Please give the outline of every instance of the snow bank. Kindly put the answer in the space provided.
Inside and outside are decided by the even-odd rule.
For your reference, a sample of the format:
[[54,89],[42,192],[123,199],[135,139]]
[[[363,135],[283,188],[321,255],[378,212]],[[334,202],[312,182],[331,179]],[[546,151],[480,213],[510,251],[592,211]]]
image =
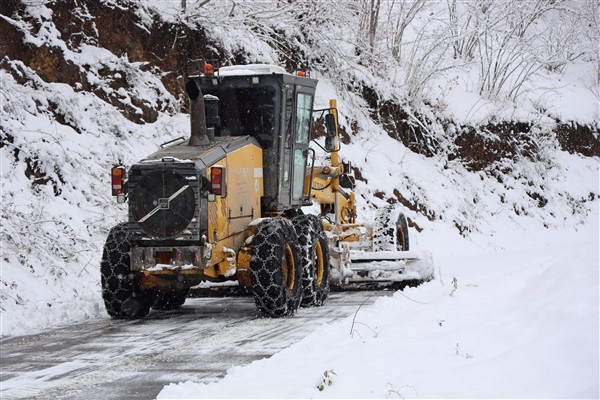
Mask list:
[[[160,143],[177,136],[185,136],[189,122],[186,115],[172,116],[162,114],[155,123],[140,126],[125,119],[118,111],[88,93],[75,91],[67,85],[37,81],[36,88],[18,84],[11,75],[2,73],[1,84],[7,93],[14,93],[5,105],[14,111],[3,118],[4,144],[0,149],[2,198],[1,220],[1,270],[0,303],[2,336],[29,333],[45,328],[105,314],[100,292],[99,264],[105,237],[111,227],[126,217],[126,206],[116,204],[110,194],[110,168],[119,162],[128,165],[154,151]],[[53,106],[58,113],[72,117],[68,125],[58,123],[50,110]],[[32,79],[36,80],[35,72],[26,70]]]
[[[10,18],[11,24],[25,33],[25,40],[38,46],[47,45],[59,50],[64,58],[78,66],[93,92],[84,90],[78,81],[73,87],[63,83],[45,82],[37,72],[18,60],[5,60],[0,73],[0,102],[2,117],[0,152],[1,207],[0,292],[0,335],[14,335],[32,333],[48,327],[105,315],[100,292],[99,264],[105,237],[111,227],[126,217],[126,206],[116,204],[110,194],[110,168],[119,163],[128,165],[156,150],[159,144],[178,136],[188,136],[188,116],[175,113],[177,102],[163,86],[158,76],[123,57],[119,57],[100,47],[85,44],[76,50],[69,47],[52,21],[52,11],[41,4],[26,8],[30,15],[41,27],[35,32],[27,22]],[[126,109],[141,115],[143,111],[133,103],[142,104],[159,112],[154,123],[137,124],[126,118]],[[127,85],[115,91],[110,85],[121,78]],[[112,104],[107,99],[112,96],[119,99]],[[103,99],[97,94],[101,89],[107,97]]]
[[[441,250],[434,253],[439,268],[437,280],[378,300],[373,306],[360,308],[353,317],[321,328],[295,345],[267,359],[256,361],[246,366],[231,368],[223,380],[209,384],[186,382],[166,386],[157,398],[526,398],[599,398],[599,338],[598,211],[596,206],[591,223],[576,232],[569,228],[550,232],[531,226],[515,236],[511,232],[520,228],[506,221],[496,234],[505,249],[497,251],[482,250],[477,243],[440,230],[423,234],[433,240],[443,240],[441,248],[459,248],[453,253]],[[525,236],[531,238],[526,244],[520,240]]]

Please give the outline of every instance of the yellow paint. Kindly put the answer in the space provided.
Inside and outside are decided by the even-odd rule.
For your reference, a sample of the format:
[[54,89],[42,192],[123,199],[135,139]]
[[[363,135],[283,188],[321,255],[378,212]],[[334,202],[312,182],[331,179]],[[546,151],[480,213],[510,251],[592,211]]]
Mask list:
[[[208,268],[205,270],[205,274],[212,277],[222,276],[232,267],[228,258],[233,258],[232,254],[224,249],[232,249],[235,253],[242,247],[245,241],[250,235],[248,226],[251,221],[261,217],[260,200],[263,194],[262,149],[256,145],[250,144],[231,153],[214,165],[225,167],[225,196],[217,196],[214,202],[208,202],[208,241],[212,246],[212,253]],[[210,178],[210,168],[207,168],[207,178]]]
[[325,203],[329,203],[333,204],[333,194],[331,190],[330,179],[325,179],[320,176],[313,176],[311,195],[312,198],[320,204]]
[[173,281],[172,277],[185,276],[190,279],[198,279],[198,283],[203,273],[202,269],[196,269],[174,270],[164,269],[166,270],[154,271],[143,271],[140,277],[140,286],[146,289],[161,287],[168,287],[172,285]]
[[314,176],[313,178],[311,196],[313,200],[322,205],[327,205],[333,207],[337,199],[337,208],[335,211],[335,221],[339,224],[347,224],[356,222],[355,213],[356,215],[356,209],[355,196],[353,192],[348,193],[348,198],[347,200],[341,192],[332,190],[333,185],[332,180],[337,182],[338,177],[330,178],[324,178],[321,176]]
[[[339,132],[338,125],[337,104],[335,99],[329,99],[329,107],[334,117],[336,130],[333,142],[334,144],[334,149],[339,149]],[[333,167],[337,167],[339,164],[339,155],[337,151],[334,151],[331,155],[331,163]]]
[[315,279],[318,287],[322,286],[324,274],[325,269],[324,267],[325,263],[322,245],[320,240],[316,240],[316,246],[315,250],[316,254],[316,262]]
[[156,277],[155,279],[155,276],[151,275],[145,271],[144,272],[140,277],[140,286],[147,289],[154,288],[158,286],[158,282]]
[[251,278],[250,261],[252,254],[252,249],[249,247],[242,247],[239,251],[237,255],[237,276],[239,284],[243,286],[247,287],[251,286]]
[[[311,194],[311,198],[322,206],[320,211],[334,214],[336,231],[340,232],[340,240],[347,241],[353,241],[358,240],[358,237],[352,236],[344,236],[343,231],[345,230],[344,225],[356,223],[356,200],[353,191],[347,191],[347,198],[341,193],[341,189],[339,185],[339,177],[344,173],[343,166],[340,161],[338,152],[331,152],[331,165],[319,166],[315,166],[313,169],[307,168],[307,177],[310,177],[312,171]],[[336,129],[333,140],[335,149],[339,149],[339,138],[338,117],[336,107],[336,101],[332,99],[329,104],[330,112],[334,117]],[[333,227],[325,227],[326,230],[334,231]],[[309,188],[307,183],[304,191],[308,192]]]

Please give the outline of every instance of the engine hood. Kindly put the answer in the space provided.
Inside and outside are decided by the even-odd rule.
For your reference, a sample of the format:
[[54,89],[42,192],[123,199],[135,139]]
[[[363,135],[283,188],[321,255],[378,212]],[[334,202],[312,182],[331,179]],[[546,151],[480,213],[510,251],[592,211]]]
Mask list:
[[228,154],[234,151],[250,144],[261,147],[255,138],[248,136],[241,136],[237,137],[217,137],[207,145],[199,146],[190,146],[185,143],[164,148],[159,150],[139,162],[143,163],[162,162],[166,159],[173,159],[173,161],[191,161],[195,163],[197,168],[201,170],[211,166],[220,160]]
[[254,138],[247,136],[239,137],[222,137],[216,138],[206,145],[192,146],[185,144],[176,145],[161,149],[132,166],[129,172],[128,192],[129,204],[129,238],[134,242],[150,241],[158,243],[188,241],[200,242],[207,229],[207,202],[205,186],[206,169],[223,159],[230,153],[249,145],[260,146]]

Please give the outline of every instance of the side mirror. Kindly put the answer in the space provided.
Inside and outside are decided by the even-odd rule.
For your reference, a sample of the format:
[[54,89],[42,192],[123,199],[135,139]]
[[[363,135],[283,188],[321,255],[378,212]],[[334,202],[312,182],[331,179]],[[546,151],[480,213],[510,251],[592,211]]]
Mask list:
[[335,150],[334,139],[333,137],[326,137],[325,142],[325,150],[328,152],[332,152]]
[[331,138],[335,136],[337,132],[336,131],[336,127],[335,118],[333,114],[326,114],[325,117],[326,134],[327,138]]

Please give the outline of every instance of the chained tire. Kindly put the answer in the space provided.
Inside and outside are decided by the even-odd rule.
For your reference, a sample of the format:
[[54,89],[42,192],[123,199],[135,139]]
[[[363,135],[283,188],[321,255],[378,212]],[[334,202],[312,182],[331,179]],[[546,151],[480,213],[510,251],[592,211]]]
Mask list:
[[180,308],[184,304],[189,293],[191,289],[185,289],[183,290],[158,290],[156,294],[156,298],[152,308],[156,310],[175,310]]
[[302,292],[302,270],[299,255],[300,251],[295,231],[291,222],[282,218],[268,218],[259,223],[252,240],[252,255],[250,260],[251,278],[251,286],[257,307],[264,316],[275,318],[287,316],[294,314],[300,303]]
[[390,205],[382,208],[377,211],[373,224],[373,251],[409,251],[409,238],[407,221],[401,207],[394,205]]
[[318,217],[314,215],[301,215],[292,220],[300,247],[300,256],[302,267],[302,286],[303,290],[301,304],[302,307],[316,307],[321,306],[325,303],[329,293],[329,281],[330,267],[328,243],[321,223]]
[[139,275],[131,271],[130,264],[130,245],[126,231],[126,224],[122,223],[112,228],[108,235],[104,248],[100,267],[101,277],[102,295],[107,312],[114,319],[136,319],[144,317],[148,314],[153,300],[153,294],[149,291],[143,291],[139,286]]

